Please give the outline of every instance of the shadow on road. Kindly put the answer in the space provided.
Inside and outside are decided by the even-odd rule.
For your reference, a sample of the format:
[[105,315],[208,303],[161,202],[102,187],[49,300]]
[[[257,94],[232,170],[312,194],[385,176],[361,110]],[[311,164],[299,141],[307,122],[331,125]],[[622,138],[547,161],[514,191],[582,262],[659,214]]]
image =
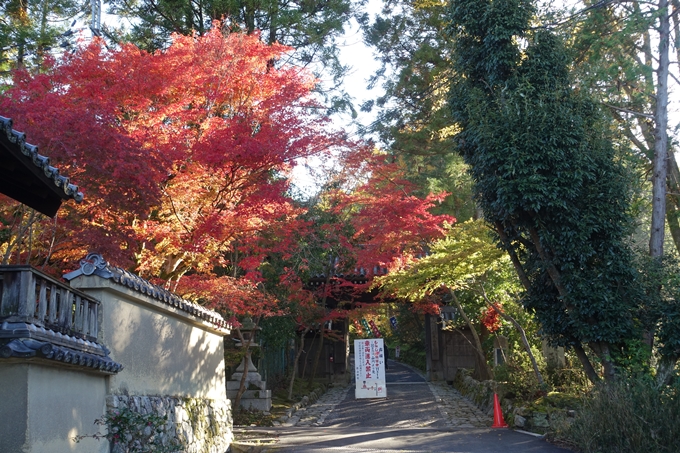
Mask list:
[[280,434],[276,452],[321,452],[325,451],[419,453],[565,453],[570,451],[548,444],[544,440],[509,430],[471,429],[453,431],[426,429],[375,429],[355,428],[351,429],[335,428],[315,428],[311,430],[290,431]]

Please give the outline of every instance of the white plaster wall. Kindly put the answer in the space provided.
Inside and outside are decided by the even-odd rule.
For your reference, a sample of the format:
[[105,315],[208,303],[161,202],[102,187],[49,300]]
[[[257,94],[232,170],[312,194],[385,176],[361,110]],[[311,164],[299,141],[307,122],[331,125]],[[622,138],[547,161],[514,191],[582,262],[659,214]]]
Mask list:
[[87,438],[78,443],[71,441],[74,436],[95,434],[99,427],[94,424],[94,420],[101,417],[105,409],[106,377],[101,375],[94,375],[68,369],[24,362],[15,364],[9,363],[0,365],[0,417],[3,421],[0,431],[0,452],[63,453],[106,453],[109,449],[108,442]]
[[26,422],[28,390],[27,376],[28,372],[28,364],[0,364],[0,420],[0,452],[22,452],[26,439]]
[[125,393],[142,395],[167,395],[217,399],[226,399],[223,336],[208,324],[180,310],[109,280],[94,276],[82,276],[71,281],[71,286],[81,289],[101,301],[102,323],[99,340],[111,350],[110,357],[126,367],[120,372],[109,378],[109,394]]

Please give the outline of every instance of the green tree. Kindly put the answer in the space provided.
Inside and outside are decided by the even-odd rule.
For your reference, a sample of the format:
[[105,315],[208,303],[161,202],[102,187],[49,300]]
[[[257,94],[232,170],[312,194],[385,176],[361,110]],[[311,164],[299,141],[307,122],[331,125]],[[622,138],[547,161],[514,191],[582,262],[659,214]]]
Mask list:
[[641,333],[635,314],[644,296],[626,239],[630,231],[628,175],[619,161],[608,126],[597,106],[585,93],[574,90],[568,69],[569,61],[561,40],[548,30],[530,28],[535,16],[534,3],[528,0],[461,0],[452,2],[449,16],[452,36],[455,41],[454,77],[450,97],[450,104],[454,118],[461,129],[456,136],[457,148],[471,168],[477,197],[486,219],[495,226],[500,245],[508,252],[526,292],[523,302],[526,308],[536,314],[543,333],[552,343],[573,348],[592,382],[600,379],[583,347],[588,345],[603,366],[606,380],[616,376],[617,359]]
[[[621,136],[631,145],[633,158],[638,160],[643,182],[651,173],[652,185],[645,187],[649,193],[647,202],[652,220],[648,223],[649,253],[658,263],[646,263],[654,268],[669,263],[664,257],[664,233],[667,226],[674,245],[673,256],[680,250],[680,173],[674,151],[676,141],[668,138],[668,89],[671,43],[675,44],[675,59],[680,58],[680,22],[678,18],[680,2],[663,0],[655,2],[628,1],[615,4],[589,5],[582,19],[573,23],[568,29],[573,35],[573,47],[576,59],[575,66],[581,86],[586,87],[608,110],[617,123]],[[651,347],[658,327],[664,330],[667,310],[675,310],[673,299],[667,297],[666,284],[662,282],[646,287],[648,301],[665,301],[647,304],[644,308],[660,317],[646,326],[646,340]],[[657,375],[661,383],[670,377],[679,356],[666,348],[661,347],[662,354]],[[658,334],[656,340],[668,345]],[[657,311],[664,304],[664,309]]]
[[68,41],[72,37],[69,31],[69,23],[82,12],[83,2],[76,0],[7,0],[0,3],[0,73],[6,76],[10,70],[23,67],[30,67],[41,63],[54,47]]
[[109,30],[110,34],[132,42],[144,49],[153,51],[167,47],[173,33],[188,35],[195,33],[202,35],[212,28],[214,21],[221,20],[224,32],[260,33],[261,39],[268,44],[279,43],[293,48],[286,58],[286,63],[309,68],[323,80],[317,89],[333,100],[332,108],[341,108],[347,105],[347,97],[338,89],[347,70],[339,61],[338,41],[347,23],[364,2],[364,0],[332,0],[321,2],[302,0],[288,1],[270,0],[108,0],[110,12],[131,19],[131,30]]
[[456,225],[448,231],[446,237],[433,243],[427,256],[408,262],[405,267],[377,279],[377,283],[384,291],[417,304],[432,302],[432,297],[447,292],[442,298],[454,306],[473,335],[479,363],[486,368],[487,379],[493,375],[489,368],[480,336],[482,314],[491,310],[496,312],[516,329],[523,347],[528,354],[539,384],[544,383],[524,328],[519,321],[526,317],[516,301],[516,296],[520,291],[520,286],[507,253],[495,246],[492,232],[482,219]]
[[475,206],[471,194],[471,182],[461,157],[450,151],[455,128],[446,100],[452,73],[450,57],[452,42],[446,31],[445,13],[447,2],[438,0],[399,0],[384,3],[383,12],[372,21],[366,15],[361,20],[365,43],[373,48],[382,65],[370,82],[370,87],[381,83],[385,94],[362,105],[362,110],[376,112],[376,120],[364,128],[364,132],[377,136],[394,158],[400,160],[410,169],[408,177],[421,188],[422,194],[445,191],[451,194],[439,209],[465,221],[475,215]]
[[[586,8],[577,20],[567,22],[564,32],[571,34],[571,45],[574,52],[574,67],[580,86],[587,89],[602,103],[617,122],[622,139],[627,141],[635,157],[644,168],[643,177],[653,174],[654,193],[648,197],[654,223],[648,231],[650,235],[650,253],[658,257],[663,253],[664,214],[676,251],[680,249],[680,172],[673,150],[673,141],[668,139],[668,74],[670,63],[670,43],[675,44],[675,57],[677,62],[680,40],[678,16],[680,2],[676,0],[669,2],[647,2],[631,1],[603,4],[584,2]],[[671,147],[668,153],[665,147]]]

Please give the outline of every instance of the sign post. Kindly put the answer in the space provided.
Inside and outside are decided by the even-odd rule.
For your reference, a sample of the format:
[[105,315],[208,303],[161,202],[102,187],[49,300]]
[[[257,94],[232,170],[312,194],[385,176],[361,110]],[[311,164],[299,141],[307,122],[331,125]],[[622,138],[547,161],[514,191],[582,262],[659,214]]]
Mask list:
[[355,362],[355,379],[356,383],[355,394],[355,398],[386,398],[385,362],[384,345],[383,339],[374,338],[368,339],[354,340]]

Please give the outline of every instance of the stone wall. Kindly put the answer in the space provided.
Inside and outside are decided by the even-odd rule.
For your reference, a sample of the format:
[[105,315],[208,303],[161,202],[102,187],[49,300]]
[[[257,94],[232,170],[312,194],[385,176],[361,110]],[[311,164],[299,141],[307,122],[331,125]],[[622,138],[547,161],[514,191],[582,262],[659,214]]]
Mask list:
[[498,392],[505,410],[510,405],[508,401],[502,399],[502,388],[497,388],[497,384],[493,381],[489,380],[485,381],[478,381],[471,376],[472,371],[465,369],[458,369],[452,386],[457,389],[461,394],[482,410],[489,415],[493,415],[494,391]]
[[[110,449],[93,423],[129,423],[115,427],[125,434],[125,442],[153,442],[155,423],[165,424],[164,434],[179,441],[186,453],[225,453],[232,439],[231,404],[227,398],[223,338],[229,334],[229,325],[219,314],[186,300],[125,270],[108,264],[99,254],[89,254],[78,269],[64,276],[70,286],[26,266],[0,269],[0,383],[0,452],[47,453],[104,453]],[[134,413],[116,418],[109,410],[123,407]],[[167,415],[167,422],[150,417],[143,422],[135,415]],[[12,272],[19,277],[4,278]]]
[[[232,427],[233,423],[230,404],[229,400],[216,400],[184,397],[109,395],[106,399],[107,411],[112,411],[119,408],[126,408],[138,413],[145,415],[153,413],[161,417],[167,417],[167,437],[163,444],[176,440],[183,446],[182,451],[186,453],[225,453],[233,439]],[[114,447],[113,453],[118,453]]]
[[541,407],[523,406],[516,407],[513,401],[503,397],[505,393],[502,384],[498,384],[493,381],[478,381],[471,377],[469,370],[459,370],[453,382],[453,386],[465,397],[489,415],[494,415],[494,392],[498,393],[505,422],[513,428],[544,434],[562,429],[572,421],[575,414],[575,410],[545,406]]

